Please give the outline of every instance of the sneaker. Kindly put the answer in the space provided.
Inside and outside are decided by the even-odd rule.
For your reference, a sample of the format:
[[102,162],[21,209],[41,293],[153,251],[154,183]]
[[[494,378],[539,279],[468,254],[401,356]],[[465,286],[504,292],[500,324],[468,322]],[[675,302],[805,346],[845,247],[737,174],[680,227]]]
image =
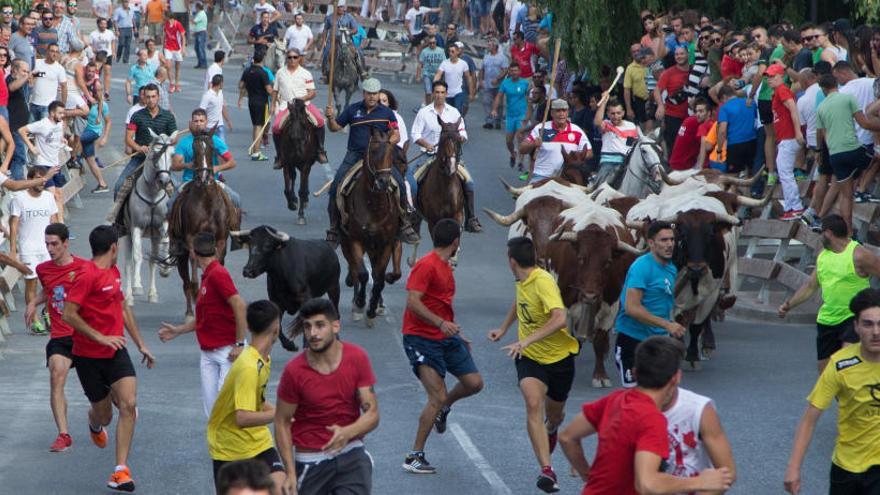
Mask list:
[[776,185],[778,181],[778,176],[775,174],[770,173],[772,174],[768,174],[766,183],[767,187]]
[[821,232],[821,222],[818,218],[814,218],[812,222],[809,225],[810,228],[812,232],[817,233]]
[[794,173],[795,179],[797,182],[801,182],[808,179],[809,178],[807,173],[800,169],[794,169]]
[[411,454],[406,457],[402,467],[405,471],[416,474],[436,474],[436,468],[430,465],[430,463],[426,460],[423,452]]
[[518,177],[520,181],[524,181],[528,180],[528,173],[526,172],[518,176]]
[[554,493],[560,491],[556,475],[551,466],[546,466],[542,468],[537,480],[536,484],[538,488],[547,493]]
[[72,440],[69,434],[65,433],[60,433],[57,437],[53,443],[50,447],[49,452],[63,452],[72,446]]
[[268,161],[268,157],[261,152],[250,156],[252,161]]
[[860,193],[856,193],[860,196],[861,202],[858,197],[854,202],[860,203],[858,202],[865,203],[880,203],[880,199],[869,192],[864,192]]
[[493,127],[491,123],[484,123],[484,125],[482,127],[485,129],[492,129],[492,127]]
[[108,186],[104,185],[105,186],[98,185],[90,192],[93,194],[100,194],[109,192],[109,190]]
[[434,419],[434,426],[438,434],[443,434],[446,430],[446,424],[447,418],[451,410],[450,406],[443,406],[437,414]]
[[89,426],[90,437],[93,443],[99,448],[105,448],[107,443],[108,437],[106,430],[102,425],[99,432],[93,432],[91,426]]
[[42,318],[35,318],[32,323],[30,328],[30,332],[34,335],[42,336],[43,335],[47,335],[49,332],[47,327],[43,323]]
[[779,219],[783,221],[794,221],[799,219],[805,210],[800,208],[799,210],[789,210],[785,212],[781,215]]
[[107,483],[108,487],[115,490],[129,492],[134,492],[135,486],[128,467],[123,467],[123,468],[112,473]]
[[514,168],[516,165],[516,160],[514,157],[510,157],[509,162],[509,164],[510,168]]
[[96,155],[95,158],[96,164],[100,170],[106,167],[106,165],[102,163],[102,162]]
[[43,324],[48,331],[51,332],[51,322],[50,317],[45,308],[45,306],[41,311],[41,316],[43,323]]

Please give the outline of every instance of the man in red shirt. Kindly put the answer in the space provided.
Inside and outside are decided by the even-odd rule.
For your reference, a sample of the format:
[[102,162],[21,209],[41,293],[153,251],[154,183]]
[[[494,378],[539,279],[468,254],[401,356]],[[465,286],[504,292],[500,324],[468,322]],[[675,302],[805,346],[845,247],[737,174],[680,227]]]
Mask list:
[[[461,227],[452,219],[441,219],[434,227],[432,234],[434,249],[418,261],[411,271],[406,288],[408,292],[407,304],[403,319],[403,345],[413,371],[421,382],[428,396],[428,400],[419,418],[419,423],[412,450],[405,458],[403,469],[415,474],[433,474],[437,470],[425,458],[424,447],[432,426],[441,434],[446,431],[446,420],[452,405],[457,401],[477,393],[483,388],[483,381],[471,356],[469,341],[460,335],[460,326],[454,322],[454,314],[452,303],[455,293],[455,282],[449,260],[457,253],[460,243]],[[447,393],[445,377],[447,371],[458,378],[458,383]]]
[[[654,98],[657,104],[656,118],[663,121],[663,137],[668,154],[672,150],[680,127],[683,121],[688,115],[688,107],[687,96],[684,90],[686,85],[690,67],[688,62],[689,56],[687,48],[683,46],[675,48],[674,59],[677,64],[663,71],[654,91]],[[665,90],[666,98],[662,97]]]
[[372,461],[364,446],[363,437],[377,427],[379,422],[378,404],[374,390],[375,379],[368,355],[357,345],[339,340],[340,322],[334,305],[326,298],[307,301],[298,312],[306,343],[305,350],[287,363],[278,386],[275,419],[275,441],[286,470],[286,479],[280,492],[304,495],[339,493],[366,495],[371,493]]
[[[678,340],[664,336],[654,336],[641,342],[635,350],[636,388],[618,390],[594,402],[583,404],[582,411],[560,434],[559,442],[572,466],[586,483],[581,495],[635,495],[639,493],[669,494],[728,490],[732,482],[732,475],[727,468],[705,469],[695,478],[681,478],[662,472],[661,465],[669,455],[667,421],[661,410],[675,398],[675,392],[681,377],[680,362],[684,356],[684,347]],[[595,458],[592,466],[586,461],[581,442],[583,438],[598,433],[598,444]]]
[[127,462],[136,420],[136,395],[137,383],[134,367],[125,346],[126,340],[123,334],[125,328],[142,355],[142,361],[149,368],[153,367],[155,359],[141,337],[133,312],[125,303],[116,262],[118,253],[117,234],[113,226],[101,225],[91,231],[89,241],[93,256],[91,262],[85,262],[68,295],[63,311],[63,321],[73,328],[73,363],[85,394],[91,404],[88,414],[89,429],[92,441],[100,448],[106,447],[108,435],[105,428],[112,420],[112,406],[116,405],[119,414],[116,431],[116,467],[107,484],[111,489],[134,492],[134,484]]
[[524,35],[520,30],[513,33],[513,44],[510,48],[511,60],[519,65],[521,69],[520,77],[527,79],[532,77],[534,71],[533,58],[540,56],[540,52],[536,45],[525,41]]
[[62,315],[66,296],[86,260],[70,254],[68,242],[69,234],[68,228],[63,223],[52,223],[45,230],[45,243],[51,259],[38,265],[36,269],[37,276],[44,290],[28,303],[25,313],[26,328],[30,328],[39,305],[46,304],[46,310],[50,319],[51,337],[46,346],[47,366],[50,372],[50,404],[59,434],[50,448],[50,452],[62,452],[72,446],[72,440],[68,432],[67,405],[64,389],[68,373],[72,363],[73,334],[75,330],[62,320]]
[[165,14],[166,19],[163,26],[164,36],[164,55],[169,73],[171,73],[171,63],[174,62],[174,76],[171,82],[169,92],[180,91],[179,77],[181,64],[186,53],[186,35],[184,26],[177,20],[172,17],[170,12],[166,11]]
[[795,164],[798,155],[805,142],[801,129],[797,107],[793,92],[784,84],[783,77],[785,73],[785,68],[777,63],[769,66],[765,72],[769,86],[774,89],[771,103],[776,143],[776,169],[783,192],[783,204],[784,212],[780,218],[782,220],[791,221],[799,219],[804,211],[794,173]]
[[245,338],[247,330],[246,311],[246,303],[239,294],[227,270],[216,257],[216,242],[213,234],[208,232],[199,232],[194,236],[191,256],[196,260],[202,272],[201,284],[195,307],[195,318],[178,325],[162,322],[159,335],[161,341],[167,342],[183,334],[195,331],[201,352],[200,363],[203,403],[206,417],[210,417],[213,406],[234,360],[241,352],[246,344]]
[[705,98],[699,97],[695,99],[694,108],[694,115],[687,117],[682,123],[670,155],[669,162],[671,169],[676,170],[687,170],[693,168],[696,164],[700,149],[701,143],[701,136],[699,132],[700,128],[708,121],[711,114],[710,104]]

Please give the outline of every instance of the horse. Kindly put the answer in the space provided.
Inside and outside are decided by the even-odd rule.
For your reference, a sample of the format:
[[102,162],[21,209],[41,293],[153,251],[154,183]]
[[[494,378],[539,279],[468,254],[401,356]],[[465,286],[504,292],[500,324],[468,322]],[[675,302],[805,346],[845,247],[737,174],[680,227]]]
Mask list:
[[[170,136],[156,134],[151,130],[152,141],[150,145],[151,151],[143,163],[143,170],[133,186],[133,190],[123,210],[122,219],[124,230],[130,233],[121,244],[125,262],[121,263],[125,297],[128,305],[133,305],[133,295],[143,295],[143,287],[141,282],[142,248],[142,234],[147,231],[151,240],[151,253],[149,261],[150,278],[149,283],[148,302],[158,303],[158,294],[156,286],[156,269],[162,259],[167,257],[169,244],[167,215],[168,188],[171,183],[171,165],[174,149],[172,145],[176,137],[176,132]],[[161,275],[167,278],[171,268],[162,264]]]
[[270,70],[273,74],[277,73],[279,69],[285,65],[287,48],[283,40],[276,38],[274,41],[265,45],[257,45],[260,46],[264,46],[266,51],[263,62],[264,67]]
[[[345,28],[341,28],[338,33],[335,54],[335,60],[333,68],[333,97],[336,104],[336,114],[339,115],[343,110],[349,106],[351,98],[356,90],[360,77],[357,66],[358,53],[351,39],[351,36]],[[340,93],[344,92],[345,96],[344,100],[340,100]]]
[[366,313],[368,327],[372,327],[379,308],[385,283],[393,283],[401,277],[399,270],[386,274],[387,267],[397,240],[397,233],[400,220],[399,202],[392,187],[391,169],[393,165],[395,145],[390,142],[390,134],[371,127],[368,147],[363,160],[362,168],[351,190],[344,198],[346,217],[343,221],[341,232],[341,246],[349,268],[345,281],[347,286],[354,288],[352,316],[355,322],[363,318],[366,301],[366,289],[369,277],[364,262],[365,253],[370,260],[373,284],[369,304]]
[[213,143],[215,128],[208,132],[203,132],[193,136],[193,157],[194,177],[179,194],[172,209],[169,225],[169,231],[171,239],[171,251],[170,262],[176,264],[181,278],[186,302],[186,318],[192,318],[194,302],[198,294],[199,284],[197,276],[198,266],[195,259],[190,258],[193,237],[200,232],[209,232],[214,234],[217,248],[216,257],[222,264],[225,260],[227,238],[230,230],[239,230],[240,221],[228,196],[215,181],[212,164],[215,151]]
[[[306,225],[305,212],[309,199],[309,175],[312,166],[317,159],[318,141],[315,125],[311,123],[306,106],[304,101],[297,99],[288,104],[288,116],[279,134],[273,134],[274,142],[284,174],[284,194],[287,200],[287,206],[290,211],[298,211],[297,225]],[[299,198],[299,205],[294,189],[298,169],[300,173]]]
[[[461,151],[460,134],[458,130],[461,123],[461,118],[453,123],[445,123],[437,116],[441,129],[435,157],[426,166],[424,177],[420,183],[415,200],[416,207],[422,218],[426,221],[429,234],[433,237],[433,229],[435,224],[443,218],[453,218],[462,226],[464,219],[464,205],[465,201],[463,185],[458,173],[458,168]],[[411,257],[407,261],[410,266],[415,265],[418,248],[418,244],[414,244]],[[414,226],[416,233],[420,231],[421,220],[417,220]]]
[[630,150],[623,164],[613,180],[609,180],[609,184],[624,195],[642,199],[653,193],[659,193],[663,184],[661,180],[660,173],[664,166],[661,160],[662,153],[659,144],[656,140],[656,132],[646,136],[639,131],[639,138]]

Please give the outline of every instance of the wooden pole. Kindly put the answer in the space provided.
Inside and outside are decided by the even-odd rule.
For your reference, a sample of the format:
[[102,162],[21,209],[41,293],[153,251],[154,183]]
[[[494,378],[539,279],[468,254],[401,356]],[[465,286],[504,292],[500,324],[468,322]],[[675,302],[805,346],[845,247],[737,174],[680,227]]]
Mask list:
[[561,44],[561,38],[557,38],[555,42],[553,60],[553,65],[550,84],[550,92],[546,95],[548,101],[546,102],[542,122],[540,128],[540,132],[543,138],[543,129],[548,117],[552,101],[550,97],[555,86],[558,62]]
[[333,14],[331,30],[331,45],[329,55],[329,59],[328,90],[328,102],[327,106],[330,107],[333,105],[333,93],[334,71],[335,63],[336,41],[337,21],[338,21],[336,0],[333,1]]

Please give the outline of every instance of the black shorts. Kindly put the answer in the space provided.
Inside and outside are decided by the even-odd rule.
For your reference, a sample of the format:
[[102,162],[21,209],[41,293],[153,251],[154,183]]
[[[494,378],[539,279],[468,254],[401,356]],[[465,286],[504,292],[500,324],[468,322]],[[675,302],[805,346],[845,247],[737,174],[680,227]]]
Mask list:
[[820,175],[833,175],[833,169],[831,165],[829,152],[827,146],[826,146],[821,149],[820,153],[821,159],[820,164],[818,170]]
[[880,495],[880,466],[871,466],[867,471],[860,473],[852,473],[832,463],[829,479],[829,495]]
[[106,398],[110,391],[112,384],[123,378],[136,376],[135,370],[126,348],[121,348],[110,358],[91,358],[73,355],[73,359],[77,374],[85,394],[89,401],[93,403],[99,402]]
[[646,100],[635,96],[633,96],[632,101],[632,108],[635,115],[635,123],[638,124],[642,123],[648,120],[654,120],[647,118],[646,107]]
[[251,121],[253,126],[261,126],[265,124],[267,116],[268,110],[268,103],[254,103],[250,101],[248,103],[248,108],[250,116]]
[[738,173],[744,170],[748,171],[751,170],[752,165],[755,160],[756,148],[756,140],[749,141],[727,145],[727,173]]
[[417,34],[413,36],[410,38],[411,44],[413,47],[417,47],[421,45],[422,41],[427,37],[427,33],[423,31],[422,31]]
[[298,485],[297,494],[302,495],[324,495],[332,493],[343,493],[347,495],[368,495],[372,493],[372,480],[373,462],[369,453],[363,447],[358,447],[337,456],[331,461],[308,463],[296,461],[295,467],[298,478]]
[[859,338],[854,329],[853,322],[854,318],[852,317],[836,325],[824,325],[817,322],[817,335],[816,339],[817,357],[818,360],[828,359],[832,354],[841,349],[843,343],[855,343],[859,342]]
[[835,178],[838,182],[842,182],[851,178],[857,179],[868,166],[871,160],[866,156],[864,148],[858,147],[857,149],[830,155],[829,160]]
[[636,347],[642,342],[638,340],[622,333],[618,333],[615,345],[615,362],[620,373],[622,386],[626,388],[636,387],[636,381],[633,372],[635,364],[635,353]]
[[534,378],[539,380],[547,386],[547,397],[558,402],[564,402],[568,397],[575,375],[574,354],[554,363],[542,364],[527,357],[523,356],[515,360],[518,382],[526,378]]
[[758,100],[758,110],[760,121],[765,126],[773,123],[772,100]]
[[438,340],[434,340],[414,335],[404,334],[403,339],[404,350],[408,358],[414,374],[419,378],[419,367],[426,365],[435,370],[444,379],[447,371],[457,377],[478,372],[469,349],[465,342],[458,335]]
[[73,346],[73,340],[72,336],[67,336],[65,337],[53,338],[48,341],[45,349],[46,355],[46,366],[49,367],[49,360],[52,355],[61,355],[69,359],[73,360],[72,350]]
[[[256,460],[266,465],[269,469],[270,473],[279,472],[286,472],[278,451],[273,447],[258,454],[250,460]],[[219,494],[219,488],[216,487],[218,479],[218,475],[221,468],[225,465],[235,461],[229,461],[213,460],[213,474],[215,485]]]

